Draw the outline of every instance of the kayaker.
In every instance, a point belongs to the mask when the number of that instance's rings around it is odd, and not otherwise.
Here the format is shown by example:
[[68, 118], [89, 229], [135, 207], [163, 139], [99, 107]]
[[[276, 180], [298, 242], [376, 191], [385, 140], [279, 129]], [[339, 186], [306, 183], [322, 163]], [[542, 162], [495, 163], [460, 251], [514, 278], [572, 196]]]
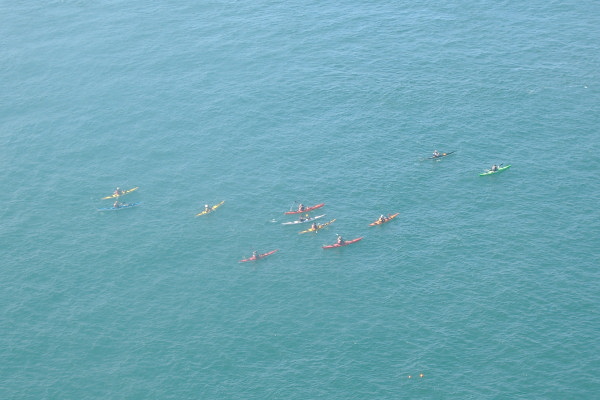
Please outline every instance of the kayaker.
[[301, 203], [300, 202], [298, 209], [299, 212], [303, 212], [305, 210], [305, 206]]
[[440, 153], [436, 150], [434, 150], [433, 155], [433, 157], [439, 157], [440, 155]]
[[498, 171], [499, 167], [499, 166], [494, 164], [491, 168], [492, 173], [493, 172]]
[[207, 213], [212, 211], [212, 209], [209, 204], [205, 204], [205, 207], [204, 212]]
[[337, 240], [337, 244], [344, 244], [344, 241], [341, 235], [338, 235]]
[[119, 187], [117, 187], [114, 192], [113, 194], [116, 196], [119, 196], [123, 194], [122, 189], [121, 191]]
[[382, 214], [382, 216], [381, 214], [378, 220], [380, 223], [384, 223], [386, 221], [386, 217]]
[[253, 251], [251, 258], [251, 259], [255, 260], [258, 259], [258, 253], [255, 249], [255, 251]]
[[121, 203], [119, 201], [115, 201], [113, 205], [113, 208], [117, 208], [121, 207]]
[[311, 226], [311, 230], [316, 231], [318, 228], [318, 226], [316, 222], [312, 222], [314, 223]]

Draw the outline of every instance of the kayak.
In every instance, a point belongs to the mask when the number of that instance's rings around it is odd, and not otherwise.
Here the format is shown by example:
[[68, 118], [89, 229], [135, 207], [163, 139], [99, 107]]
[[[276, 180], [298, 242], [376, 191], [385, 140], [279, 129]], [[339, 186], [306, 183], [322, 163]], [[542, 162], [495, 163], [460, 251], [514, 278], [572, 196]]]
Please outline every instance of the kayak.
[[266, 253], [258, 255], [257, 257], [252, 257], [254, 256], [244, 259], [243, 259], [238, 262], [242, 262], [255, 261], [261, 259], [273, 254], [279, 250], [277, 249]]
[[446, 153], [441, 153], [437, 156], [428, 157], [428, 159], [436, 159], [444, 157], [452, 154], [456, 152], [454, 151]]
[[316, 229], [310, 228], [306, 230], [299, 232], [301, 234], [311, 232], [316, 232], [321, 229], [327, 226], [335, 221], [337, 219], [335, 219], [323, 224], [318, 224]]
[[290, 211], [284, 213], [286, 214], [298, 214], [312, 211], [319, 208], [323, 207], [325, 204], [326, 203], [321, 203], [311, 207], [306, 207], [302, 210], [304, 211], [295, 210], [297, 211]]
[[117, 207], [111, 207], [103, 208], [99, 208], [98, 211], [111, 211], [134, 207], [139, 205], [142, 202], [138, 202], [134, 203], [129, 203], [123, 204]]
[[361, 237], [351, 240], [345, 241], [341, 244], [336, 243], [331, 245], [323, 245], [322, 248], [325, 249], [336, 248], [346, 246], [350, 244], [355, 243], [361, 240], [362, 240], [363, 237]]
[[325, 216], [325, 214], [321, 215], [313, 217], [309, 217], [302, 220], [298, 220], [289, 222], [285, 222], [281, 224], [283, 225], [293, 225], [297, 224], [306, 223], [320, 218]]
[[389, 221], [395, 218], [400, 214], [398, 213], [394, 213], [396, 214], [388, 214], [384, 221], [377, 220], [372, 223], [369, 224], [369, 226], [371, 226], [380, 225]]
[[117, 198], [124, 195], [128, 194], [138, 189], [140, 187], [134, 187], [134, 188], [121, 192], [121, 194], [113, 194], [109, 196], [103, 197], [102, 200], [108, 199], [112, 199]]
[[485, 176], [494, 174], [499, 173], [511, 167], [511, 165], [507, 165], [507, 166], [502, 167], [495, 171], [488, 170], [485, 172], [478, 175], [480, 176]]
[[205, 210], [195, 215], [198, 216], [205, 215], [215, 210], [219, 207], [224, 204], [225, 201], [224, 200], [219, 203], [215, 205], [210, 208], [210, 211], [207, 211]]

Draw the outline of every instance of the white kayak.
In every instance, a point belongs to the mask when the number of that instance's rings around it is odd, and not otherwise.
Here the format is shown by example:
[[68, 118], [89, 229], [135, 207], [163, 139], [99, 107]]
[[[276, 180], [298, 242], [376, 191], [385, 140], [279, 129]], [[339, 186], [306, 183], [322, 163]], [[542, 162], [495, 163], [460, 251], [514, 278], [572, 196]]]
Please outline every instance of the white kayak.
[[313, 217], [304, 217], [294, 221], [281, 223], [283, 224], [281, 225], [292, 225], [310, 222], [323, 217], [326, 215], [324, 214], [322, 215], [321, 215]]

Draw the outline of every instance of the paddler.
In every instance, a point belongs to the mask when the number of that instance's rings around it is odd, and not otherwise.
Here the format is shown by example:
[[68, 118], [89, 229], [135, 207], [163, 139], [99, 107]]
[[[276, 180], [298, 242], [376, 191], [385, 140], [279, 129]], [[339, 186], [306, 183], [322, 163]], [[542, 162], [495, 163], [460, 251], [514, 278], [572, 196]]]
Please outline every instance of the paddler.
[[212, 206], [211, 208], [209, 204], [205, 204], [205, 207], [204, 212], [207, 213], [208, 213], [212, 211]]
[[310, 229], [314, 231], [318, 230], [318, 226], [316, 222], [313, 222]]
[[379, 223], [384, 223], [386, 221], [386, 217], [382, 214], [382, 216], [381, 214], [378, 220]]
[[492, 173], [493, 172], [498, 171], [499, 167], [499, 166], [494, 164], [491, 168]]
[[303, 212], [305, 210], [305, 206], [301, 203], [300, 202], [298, 209], [299, 212]]
[[250, 258], [254, 260], [258, 259], [258, 253], [255, 249], [255, 251], [253, 251], [252, 256]]
[[340, 244], [344, 244], [344, 241], [341, 235], [338, 235], [337, 240], [337, 244], [342, 245]]
[[119, 196], [123, 194], [123, 191], [118, 187], [117, 187], [114, 192], [113, 194], [116, 196]]
[[435, 158], [440, 156], [440, 153], [436, 150], [434, 150], [433, 155], [434, 159]]
[[121, 203], [119, 201], [115, 201], [113, 205], [113, 208], [119, 208], [121, 207]]

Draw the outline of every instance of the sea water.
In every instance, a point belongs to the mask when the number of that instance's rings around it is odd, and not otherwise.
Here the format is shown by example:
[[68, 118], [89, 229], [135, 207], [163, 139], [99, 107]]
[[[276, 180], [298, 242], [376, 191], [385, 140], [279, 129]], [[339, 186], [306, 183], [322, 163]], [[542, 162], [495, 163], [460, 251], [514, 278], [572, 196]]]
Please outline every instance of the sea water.
[[[598, 199], [600, 96], [599, 3], [594, 1], [460, 2], [336, 1], [172, 1], [166, 2], [68, 0], [0, 3], [1, 58], [0, 163], [3, 172], [0, 215], [0, 399], [592, 399], [600, 394], [599, 233]], [[296, 217], [283, 214], [300, 203], [326, 205], [312, 214], [337, 221], [316, 234], [297, 234], [309, 225], [281, 226]], [[99, 212], [113, 201], [99, 200], [117, 188], [140, 188], [120, 201], [142, 203], [137, 208]], [[334, 243], [337, 235], [364, 240], [342, 249], [322, 250], [321, 245]], [[368, 227], [380, 214], [400, 212], [399, 218], [381, 226]], [[254, 263], [238, 263], [243, 257], [276, 249], [278, 253]], [[497, 163], [513, 167], [497, 175], [482, 177], [478, 174]], [[226, 203], [210, 215], [195, 217], [204, 204]], [[438, 160], [427, 159], [434, 150], [456, 153]]]

